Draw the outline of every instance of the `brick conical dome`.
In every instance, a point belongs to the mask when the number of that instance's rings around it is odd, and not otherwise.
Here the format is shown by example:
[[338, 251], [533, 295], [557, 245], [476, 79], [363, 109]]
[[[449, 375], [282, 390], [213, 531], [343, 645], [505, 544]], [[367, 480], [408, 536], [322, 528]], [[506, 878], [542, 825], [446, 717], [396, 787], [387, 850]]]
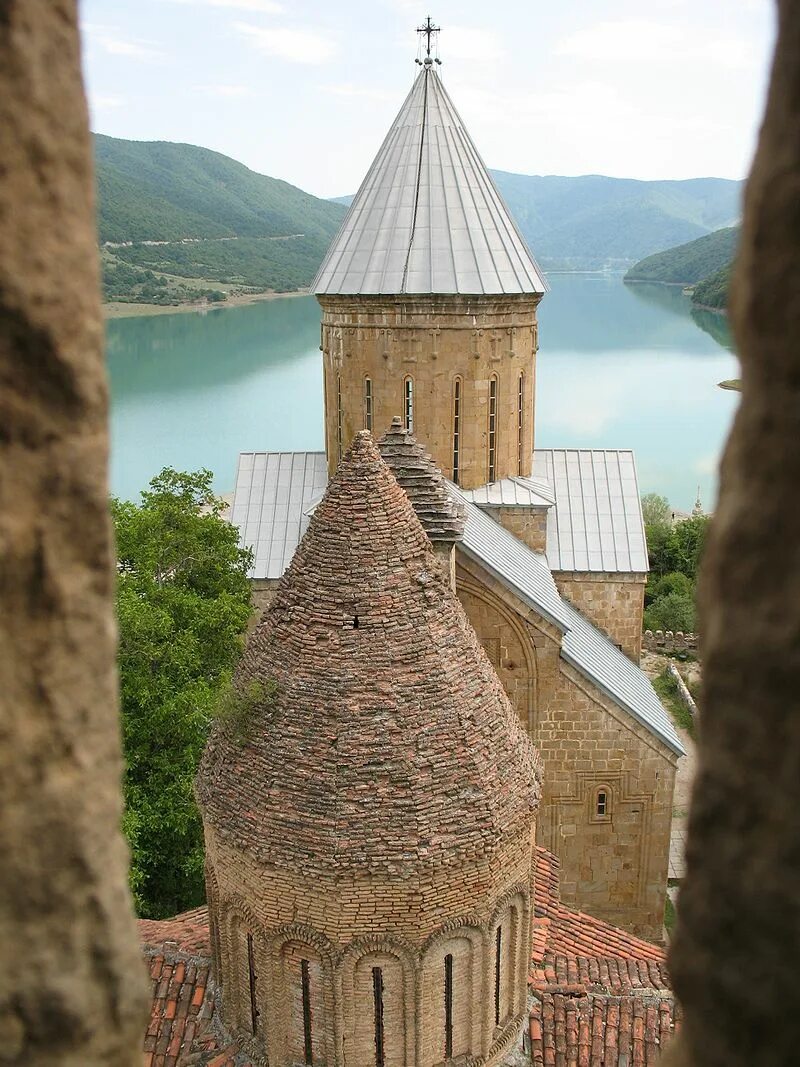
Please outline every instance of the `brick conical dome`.
[[539, 790], [538, 759], [458, 601], [442, 577], [428, 541], [410, 503], [366, 432], [361, 432], [339, 466], [265, 618], [250, 640], [235, 682], [240, 693], [254, 680], [273, 683], [276, 695], [251, 707], [244, 737], [218, 726], [207, 748], [198, 778], [198, 795], [206, 817], [221, 840], [254, 856], [259, 862], [314, 873], [410, 874], [417, 866], [445, 866], [489, 859], [497, 848], [529, 827]]

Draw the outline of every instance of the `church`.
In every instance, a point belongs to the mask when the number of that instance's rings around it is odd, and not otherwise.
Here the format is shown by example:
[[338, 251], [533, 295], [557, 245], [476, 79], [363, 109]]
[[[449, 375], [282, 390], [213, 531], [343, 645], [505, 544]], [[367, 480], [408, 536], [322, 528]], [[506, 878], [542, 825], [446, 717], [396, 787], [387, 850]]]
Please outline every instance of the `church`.
[[536, 312], [548, 285], [505, 206], [443, 83], [429, 40], [420, 71], [349, 209], [313, 284], [321, 309], [321, 344], [325, 407], [325, 452], [255, 452], [240, 454], [231, 517], [254, 554], [252, 577], [256, 606], [267, 607], [346, 449], [361, 429], [374, 434], [390, 466], [413, 451], [409, 479], [427, 456], [442, 473], [457, 520], [431, 530], [424, 517], [424, 503], [409, 494], [440, 558], [450, 567], [452, 585], [544, 768], [536, 841], [561, 861], [560, 894], [566, 904], [652, 940], [662, 936], [675, 772], [683, 747], [649, 680], [639, 668], [647, 555], [634, 459], [630, 450], [540, 449], [535, 444], [535, 375], [539, 336]]

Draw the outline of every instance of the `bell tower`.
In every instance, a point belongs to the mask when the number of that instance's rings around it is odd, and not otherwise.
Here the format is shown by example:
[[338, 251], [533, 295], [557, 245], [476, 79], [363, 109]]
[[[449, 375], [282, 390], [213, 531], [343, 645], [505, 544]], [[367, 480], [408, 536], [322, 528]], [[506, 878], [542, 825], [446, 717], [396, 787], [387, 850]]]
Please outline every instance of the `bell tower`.
[[346, 445], [361, 428], [383, 432], [399, 412], [405, 429], [423, 440], [438, 468], [466, 489], [511, 476], [530, 474], [534, 439], [535, 358], [538, 345], [537, 308], [547, 284], [509, 213], [442, 82], [434, 50], [438, 29], [429, 20], [420, 30], [419, 74], [364, 180], [312, 286], [321, 304], [326, 436], [329, 471], [334, 472]]

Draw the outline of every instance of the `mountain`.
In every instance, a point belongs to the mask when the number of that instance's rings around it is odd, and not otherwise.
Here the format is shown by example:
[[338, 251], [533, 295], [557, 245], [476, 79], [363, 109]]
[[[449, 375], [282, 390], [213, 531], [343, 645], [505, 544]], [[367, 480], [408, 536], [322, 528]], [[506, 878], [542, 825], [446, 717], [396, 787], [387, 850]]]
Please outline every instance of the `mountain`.
[[710, 308], [716, 310], [727, 310], [733, 263], [730, 262], [699, 282], [694, 288], [692, 295], [692, 304], [702, 308]]
[[739, 227], [730, 227], [719, 230], [695, 240], [645, 258], [633, 266], [625, 275], [625, 281], [663, 282], [675, 284], [692, 285], [729, 266], [735, 255], [740, 233]]
[[529, 176], [493, 171], [498, 187], [535, 255], [546, 269], [623, 269], [645, 256], [695, 238], [736, 221], [740, 212], [741, 182], [706, 177], [681, 181], [642, 181], [593, 175], [579, 177]]
[[201, 296], [220, 299], [235, 290], [295, 289], [308, 286], [344, 215], [343, 207], [313, 196], [281, 180], [261, 175], [224, 155], [196, 146], [163, 142], [135, 142], [95, 134], [98, 223], [103, 256], [105, 297], [173, 303]]

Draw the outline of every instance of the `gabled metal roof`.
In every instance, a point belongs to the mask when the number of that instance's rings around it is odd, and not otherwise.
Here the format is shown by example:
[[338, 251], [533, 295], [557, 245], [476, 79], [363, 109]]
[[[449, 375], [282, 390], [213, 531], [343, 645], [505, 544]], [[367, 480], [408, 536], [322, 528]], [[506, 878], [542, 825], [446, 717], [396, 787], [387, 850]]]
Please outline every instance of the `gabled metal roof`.
[[[563, 632], [561, 657], [680, 756], [685, 751], [647, 676], [604, 635], [575, 610], [558, 592], [547, 560], [520, 541], [469, 500], [466, 493], [447, 482], [450, 492], [465, 507], [466, 521], [464, 536], [458, 547], [514, 592], [523, 602]], [[326, 458], [322, 452], [240, 454], [230, 521], [239, 527], [242, 545], [254, 549], [254, 564], [249, 576], [258, 579], [278, 579], [288, 565], [328, 482]]]
[[553, 571], [628, 572], [643, 573], [649, 570], [648, 558], [634, 455], [632, 450], [536, 449], [533, 456], [533, 477], [547, 483], [553, 491], [556, 505], [548, 511], [546, 552], [549, 566]]
[[549, 484], [542, 480], [520, 476], [515, 476], [496, 481], [474, 489], [461, 491], [466, 498], [481, 507], [533, 507], [550, 508], [554, 502], [553, 492]]
[[311, 288], [317, 294], [365, 295], [370, 294], [542, 294], [548, 287], [433, 66], [425, 63], [357, 193]]

